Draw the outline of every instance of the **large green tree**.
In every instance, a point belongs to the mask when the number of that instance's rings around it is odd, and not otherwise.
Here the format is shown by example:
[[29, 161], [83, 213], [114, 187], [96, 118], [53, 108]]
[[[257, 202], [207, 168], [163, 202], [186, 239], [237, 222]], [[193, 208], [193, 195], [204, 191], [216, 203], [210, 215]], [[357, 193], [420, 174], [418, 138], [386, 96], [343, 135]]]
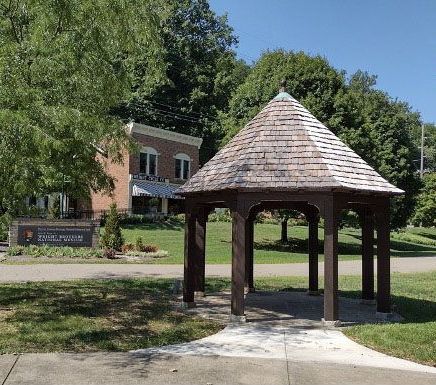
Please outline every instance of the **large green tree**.
[[344, 74], [337, 71], [321, 56], [312, 57], [302, 52], [287, 52], [282, 49], [264, 53], [251, 70], [245, 81], [240, 85], [230, 101], [229, 112], [221, 116], [226, 133], [225, 142], [231, 138], [273, 98], [278, 93], [280, 83], [284, 78], [287, 82], [287, 89], [289, 93], [301, 102], [320, 120], [326, 124], [335, 111], [334, 106], [336, 94], [345, 87], [345, 81]]
[[401, 189], [405, 190], [405, 194], [392, 200], [392, 224], [395, 228], [404, 226], [410, 218], [414, 211], [415, 199], [420, 187], [420, 183], [414, 161], [416, 150], [416, 146], [412, 138], [412, 133], [420, 124], [419, 114], [412, 112], [410, 108], [406, 103], [392, 99], [387, 93], [376, 89], [376, 77], [358, 70], [350, 79], [345, 90], [339, 92], [335, 99], [335, 112], [329, 120], [328, 125], [353, 149], [386, 179]]
[[[436, 172], [436, 125], [428, 123], [424, 125], [424, 132], [425, 136], [424, 143], [424, 172]], [[420, 166], [420, 161], [421, 153], [420, 148], [421, 144], [422, 128], [421, 126], [417, 126], [412, 132], [417, 151], [416, 151], [414, 159], [418, 169]]]
[[84, 196], [91, 190], [110, 190], [113, 180], [105, 173], [97, 155], [97, 146], [103, 146], [108, 154], [116, 157], [129, 142], [120, 121], [109, 116], [108, 112], [129, 94], [136, 75], [136, 58], [140, 56], [147, 58], [147, 63], [142, 65], [144, 85], [156, 82], [152, 79], [163, 76], [159, 27], [164, 9], [160, 0], [0, 0], [0, 207], [4, 210], [16, 207], [24, 196], [60, 191], [64, 179], [70, 182], [70, 196]]
[[[203, 137], [203, 144], [200, 150], [200, 159], [203, 163], [215, 154], [223, 134], [218, 118], [219, 113], [227, 110], [229, 100], [233, 91], [246, 76], [249, 67], [242, 61], [236, 59], [233, 48], [237, 41], [232, 29], [228, 24], [226, 16], [218, 16], [211, 10], [207, 0], [171, 0], [167, 2], [169, 7], [168, 16], [161, 26], [160, 30], [165, 49], [163, 57], [166, 67], [166, 77], [160, 78], [153, 84], [144, 85], [143, 77], [148, 74], [142, 71], [141, 59], [138, 58], [137, 78], [130, 99], [116, 111], [121, 117], [186, 134]], [[147, 67], [147, 57], [142, 62]]]
[[412, 221], [417, 226], [421, 225], [426, 226], [436, 226], [436, 173], [427, 173], [423, 179], [424, 185], [417, 199], [417, 204], [415, 214]]
[[407, 104], [392, 99], [385, 93], [375, 89], [376, 78], [360, 71], [347, 80], [344, 72], [334, 69], [326, 59], [319, 56], [310, 56], [302, 52], [289, 52], [279, 50], [265, 53], [254, 66], [245, 81], [238, 88], [231, 99], [229, 111], [221, 117], [227, 134], [225, 139], [229, 140], [240, 129], [270, 100], [277, 94], [281, 79], [286, 79], [288, 92], [305, 105], [310, 111], [388, 180], [406, 191], [406, 196], [393, 200], [392, 223], [394, 227], [404, 226], [412, 214], [414, 206], [414, 199], [419, 188], [419, 183], [413, 163], [413, 159], [416, 148], [411, 137], [412, 130], [419, 125], [419, 115], [412, 112]]

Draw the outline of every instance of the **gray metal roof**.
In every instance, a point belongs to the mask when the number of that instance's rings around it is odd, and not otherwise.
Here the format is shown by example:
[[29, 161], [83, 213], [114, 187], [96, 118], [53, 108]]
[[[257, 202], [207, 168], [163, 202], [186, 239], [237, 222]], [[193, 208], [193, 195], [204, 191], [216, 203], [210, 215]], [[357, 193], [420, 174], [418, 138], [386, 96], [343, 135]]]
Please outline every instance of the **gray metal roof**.
[[404, 192], [390, 184], [310, 113], [307, 109], [286, 92], [281, 92], [272, 100], [225, 146], [190, 179], [177, 193], [184, 194], [232, 189], [257, 190], [298, 190], [309, 191], [326, 190], [381, 193], [386, 194], [400, 194]]

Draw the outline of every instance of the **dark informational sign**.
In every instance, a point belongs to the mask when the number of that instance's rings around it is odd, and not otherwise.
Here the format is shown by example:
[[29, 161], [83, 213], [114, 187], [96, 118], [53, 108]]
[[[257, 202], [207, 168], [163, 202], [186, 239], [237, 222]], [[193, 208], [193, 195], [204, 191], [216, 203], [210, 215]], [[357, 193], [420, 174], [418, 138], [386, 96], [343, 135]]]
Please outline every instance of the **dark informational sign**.
[[29, 224], [30, 225], [20, 224], [18, 227], [18, 245], [42, 245], [61, 246], [84, 247], [92, 247], [92, 237], [94, 229], [94, 226], [54, 226], [35, 225]]

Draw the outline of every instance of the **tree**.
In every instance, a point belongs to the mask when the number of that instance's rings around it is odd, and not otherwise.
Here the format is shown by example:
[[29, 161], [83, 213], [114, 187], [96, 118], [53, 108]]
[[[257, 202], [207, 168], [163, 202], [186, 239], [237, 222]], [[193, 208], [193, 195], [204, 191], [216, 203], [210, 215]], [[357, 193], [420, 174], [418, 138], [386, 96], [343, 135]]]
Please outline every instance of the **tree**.
[[[424, 172], [436, 172], [436, 125], [428, 123], [424, 125], [425, 138], [424, 145]], [[413, 138], [416, 148], [416, 152], [414, 155], [414, 159], [417, 169], [420, 165], [421, 152], [419, 148], [421, 144], [422, 127], [416, 126], [412, 133]]]
[[162, 76], [162, 61], [159, 55], [161, 44], [158, 29], [162, 6], [159, 0], [11, 0], [0, 2], [0, 180], [0, 206], [3, 211], [17, 209], [25, 196], [35, 196], [60, 191], [64, 178], [70, 181], [69, 186], [75, 187], [66, 192], [72, 196], [86, 196], [90, 190], [110, 190], [114, 182], [106, 173], [97, 155], [96, 145], [104, 147], [106, 152], [116, 159], [129, 144], [122, 122], [109, 116], [109, 111], [129, 94], [134, 77], [134, 57], [141, 55], [147, 58], [147, 78]]
[[104, 235], [101, 238], [101, 245], [105, 248], [119, 251], [124, 243], [122, 235], [119, 221], [120, 219], [117, 210], [117, 206], [114, 202], [113, 204], [111, 204], [109, 212], [106, 219]]
[[294, 218], [295, 218], [299, 215], [298, 211], [292, 210], [287, 210], [281, 209], [277, 211], [277, 214], [280, 220], [281, 224], [281, 243], [283, 244], [287, 244], [289, 240], [288, 237], [288, 223], [289, 219]]
[[347, 81], [344, 72], [336, 70], [323, 58], [319, 56], [312, 57], [302, 52], [289, 52], [278, 50], [265, 53], [254, 66], [244, 82], [236, 90], [230, 102], [229, 112], [221, 116], [226, 133], [225, 142], [231, 138], [277, 94], [281, 78], [287, 79], [288, 92], [304, 105], [322, 122], [390, 182], [405, 190], [406, 195], [393, 200], [391, 221], [394, 228], [404, 226], [413, 212], [414, 200], [420, 185], [413, 162], [416, 147], [412, 140], [411, 131], [420, 124], [418, 114], [412, 112], [408, 104], [391, 99], [386, 93], [375, 89], [376, 78], [360, 70]]
[[143, 85], [147, 72], [140, 70], [143, 62], [147, 68], [147, 59], [138, 58], [138, 75], [129, 100], [114, 112], [123, 118], [203, 138], [203, 144], [200, 150], [200, 161], [205, 162], [215, 154], [223, 134], [218, 117], [219, 113], [227, 110], [231, 94], [245, 77], [249, 67], [242, 61], [236, 59], [233, 48], [237, 41], [232, 29], [228, 24], [226, 16], [218, 16], [211, 10], [207, 0], [170, 0], [169, 5], [169, 13], [160, 30], [165, 49], [163, 59], [166, 64], [166, 77], [157, 78], [154, 84]]
[[436, 173], [429, 173], [423, 177], [424, 185], [417, 199], [417, 204], [415, 213], [412, 221], [414, 225], [419, 226], [421, 225], [426, 227], [435, 226], [436, 224]]
[[401, 189], [405, 190], [405, 195], [393, 199], [391, 209], [391, 223], [394, 228], [404, 227], [414, 211], [415, 199], [420, 187], [420, 183], [414, 161], [415, 154], [417, 150], [411, 134], [420, 124], [419, 114], [412, 112], [410, 108], [406, 103], [394, 100], [385, 92], [375, 89], [376, 77], [358, 70], [350, 79], [346, 89], [338, 93], [335, 98], [335, 112], [329, 120], [328, 126], [349, 146], [386, 179]]
[[335, 111], [334, 106], [336, 94], [345, 87], [345, 81], [344, 74], [337, 71], [321, 56], [312, 57], [302, 52], [287, 52], [283, 50], [265, 52], [255, 64], [243, 83], [238, 87], [230, 101], [229, 111], [221, 117], [226, 134], [225, 143], [231, 138], [271, 100], [278, 93], [281, 80], [286, 79], [288, 92], [306, 106], [319, 120], [326, 124]]

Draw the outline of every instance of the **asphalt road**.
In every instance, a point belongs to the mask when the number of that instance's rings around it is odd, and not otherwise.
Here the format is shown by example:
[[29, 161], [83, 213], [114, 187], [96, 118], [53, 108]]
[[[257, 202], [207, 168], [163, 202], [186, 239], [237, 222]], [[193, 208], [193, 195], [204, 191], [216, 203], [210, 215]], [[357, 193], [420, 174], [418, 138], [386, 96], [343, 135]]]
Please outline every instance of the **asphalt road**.
[[[111, 279], [135, 277], [161, 277], [178, 278], [183, 276], [183, 265], [131, 264], [31, 264], [29, 265], [0, 265], [0, 282], [43, 281], [69, 280], [76, 279]], [[254, 273], [256, 277], [281, 276], [308, 276], [308, 263], [294, 263], [292, 264], [255, 264]], [[415, 257], [391, 258], [391, 271], [410, 273], [436, 270], [436, 257]], [[361, 275], [361, 260], [356, 260], [339, 262], [339, 274], [346, 275]], [[231, 277], [231, 265], [209, 264], [206, 268], [206, 276]], [[319, 267], [320, 275], [323, 275], [324, 264], [320, 262]]]

